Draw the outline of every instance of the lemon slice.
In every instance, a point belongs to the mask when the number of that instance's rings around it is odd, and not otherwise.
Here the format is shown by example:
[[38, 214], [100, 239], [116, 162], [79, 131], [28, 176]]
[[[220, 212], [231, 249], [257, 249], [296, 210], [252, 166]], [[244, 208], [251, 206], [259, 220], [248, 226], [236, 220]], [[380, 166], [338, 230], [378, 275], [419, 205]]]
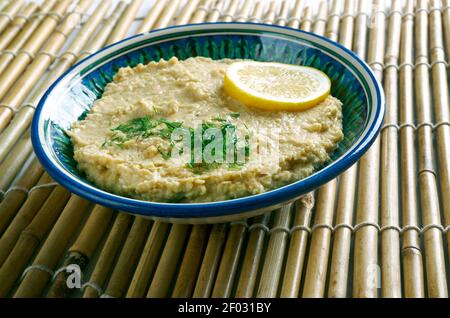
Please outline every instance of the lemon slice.
[[248, 106], [268, 110], [279, 110], [298, 111], [310, 108], [322, 102], [330, 93], [331, 82], [327, 75], [321, 71], [311, 67], [268, 62], [243, 61], [231, 64], [227, 70], [224, 80], [224, 88], [227, 94]]

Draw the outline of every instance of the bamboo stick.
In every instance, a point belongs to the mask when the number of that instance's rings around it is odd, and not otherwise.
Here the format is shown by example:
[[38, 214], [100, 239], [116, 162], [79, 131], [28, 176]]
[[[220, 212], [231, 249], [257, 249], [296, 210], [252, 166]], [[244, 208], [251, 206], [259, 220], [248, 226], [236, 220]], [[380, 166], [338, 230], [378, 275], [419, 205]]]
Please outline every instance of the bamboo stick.
[[206, 22], [215, 22], [219, 19], [225, 3], [224, 0], [218, 0], [211, 11], [210, 12], [206, 20]]
[[[316, 216], [314, 224], [324, 225], [324, 227], [317, 228], [312, 234], [311, 241], [311, 245], [306, 270], [304, 287], [302, 297], [310, 298], [313, 297], [323, 297], [325, 289], [325, 283], [329, 254], [333, 220], [337, 180], [332, 180], [318, 189], [318, 199], [315, 212]], [[337, 40], [340, 20], [339, 18], [342, 4], [340, 0], [336, 0], [332, 4], [330, 17], [327, 22], [326, 31], [326, 36], [335, 41]]]
[[19, 140], [15, 146], [12, 151], [10, 151], [5, 159], [0, 165], [0, 191], [6, 191], [13, 179], [23, 166], [23, 164], [32, 152], [32, 146], [30, 138], [30, 133], [28, 130]]
[[315, 21], [313, 27], [313, 32], [317, 34], [322, 35], [325, 33], [326, 22], [325, 22], [327, 19], [328, 5], [326, 1], [321, 1], [319, 5], [318, 13]]
[[25, 7], [20, 13], [20, 15], [16, 16], [6, 30], [1, 34], [0, 41], [0, 50], [5, 49], [8, 45], [20, 31], [24, 26], [32, 14], [38, 9], [38, 5], [33, 2], [29, 2]]
[[223, 246], [225, 242], [225, 238], [227, 234], [227, 224], [215, 224], [212, 228], [202, 262], [197, 279], [193, 295], [194, 298], [205, 298], [209, 296], [213, 287], [213, 283], [222, 253]]
[[236, 274], [238, 264], [241, 253], [242, 247], [246, 232], [246, 224], [235, 223], [231, 223], [231, 227], [227, 239], [215, 282], [211, 297], [216, 298], [229, 298], [230, 296]]
[[[64, 263], [69, 264], [76, 263], [83, 271], [105, 233], [108, 226], [113, 216], [113, 210], [97, 205], [92, 211], [90, 216], [86, 222], [77, 239], [70, 249]], [[124, 2], [119, 2], [114, 11], [107, 20], [100, 31], [96, 35], [94, 40], [89, 44], [85, 48], [80, 56], [82, 58], [91, 52], [99, 49], [107, 40], [114, 42], [118, 40], [125, 35], [133, 20], [132, 12], [136, 10], [133, 6], [126, 8]], [[49, 297], [58, 297], [69, 294], [72, 291], [68, 289], [65, 283], [65, 273], [61, 272], [56, 278], [49, 292]], [[87, 287], [85, 293], [88, 296], [98, 296], [93, 288]], [[111, 238], [108, 248], [114, 248], [115, 243]], [[102, 279], [103, 272], [99, 272], [95, 278]], [[105, 253], [107, 258], [111, 251]], [[119, 229], [124, 221], [122, 219], [122, 223], [118, 225]], [[127, 14], [120, 15], [125, 10]], [[111, 31], [115, 25], [114, 34]]]
[[[241, 222], [232, 222], [230, 228], [221, 261], [215, 281], [211, 296], [215, 298], [219, 297], [221, 298], [230, 297], [237, 270], [240, 255], [245, 235], [247, 225]], [[262, 2], [257, 2], [254, 7], [253, 12], [249, 21], [257, 22], [261, 19], [263, 12]], [[241, 15], [241, 19], [243, 19], [244, 15]]]
[[98, 259], [95, 265], [95, 267], [89, 279], [89, 285], [85, 285], [83, 296], [85, 298], [95, 298], [100, 296], [99, 292], [92, 286], [98, 286], [102, 288], [106, 281], [108, 275], [113, 267], [115, 259], [124, 239], [128, 233], [128, 230], [132, 220], [131, 214], [119, 213], [116, 218], [106, 241], [101, 251]]
[[5, 70], [10, 63], [15, 57], [21, 47], [25, 45], [34, 32], [40, 25], [40, 24], [44, 19], [44, 17], [55, 4], [57, 0], [47, 0], [40, 6], [40, 10], [37, 15], [32, 17], [25, 25], [19, 33], [14, 38], [7, 48], [0, 57], [0, 69]]
[[192, 230], [186, 248], [173, 290], [172, 295], [173, 298], [182, 298], [191, 297], [202, 259], [203, 254], [205, 250], [210, 227], [207, 225], [197, 225], [192, 227]]
[[307, 6], [306, 5], [300, 28], [304, 31], [311, 32], [312, 24], [312, 12], [311, 7]]
[[[64, 266], [75, 264], [79, 266], [82, 271], [94, 252], [98, 244], [106, 231], [114, 212], [110, 209], [97, 204], [92, 211], [86, 223], [74, 244], [72, 245], [64, 262]], [[119, 2], [112, 13], [102, 26], [95, 36], [93, 40], [84, 47], [83, 53], [79, 55], [80, 59], [92, 52], [100, 48], [106, 41], [120, 15], [125, 8], [125, 2]], [[66, 277], [64, 270], [57, 275], [52, 285], [48, 294], [49, 297], [59, 297], [68, 294], [71, 290], [67, 290]]]
[[266, 231], [270, 218], [271, 214], [267, 213], [254, 219], [249, 230], [249, 237], [246, 252], [245, 252], [239, 279], [236, 291], [235, 297], [240, 298], [248, 298], [253, 297], [259, 268], [263, 253], [265, 237], [266, 237]]
[[[356, 224], [368, 224], [357, 229], [355, 236], [353, 276], [353, 296], [357, 298], [362, 297], [370, 298], [379, 296], [377, 288], [379, 283], [378, 278], [379, 267], [378, 262], [378, 228], [371, 224], [378, 225], [379, 175], [379, 165], [380, 145], [379, 138], [376, 138], [372, 146], [362, 157], [359, 162], [358, 197], [357, 195], [356, 220]], [[370, 27], [369, 38], [368, 62], [372, 67], [373, 71], [379, 80], [381, 79], [383, 70], [382, 65], [383, 61], [385, 38], [385, 21], [384, 4], [383, 0], [376, 0], [373, 4], [373, 21], [374, 25]]]
[[318, 189], [317, 203], [316, 207], [314, 225], [321, 225], [312, 232], [310, 249], [308, 257], [308, 261], [306, 269], [302, 298], [314, 298], [323, 297], [325, 289], [325, 283], [327, 272], [327, 268], [330, 245], [331, 235], [332, 234], [330, 226], [332, 227], [335, 198], [336, 182], [333, 180]]
[[156, 24], [155, 23], [154, 29], [159, 29], [164, 28], [171, 25], [172, 21], [177, 10], [180, 5], [181, 1], [179, 0], [172, 0], [170, 6], [166, 6], [166, 7]]
[[[14, 114], [12, 109], [16, 110], [33, 88], [40, 78], [43, 75], [54, 59], [54, 57], [65, 43], [66, 39], [73, 30], [81, 21], [81, 14], [93, 3], [89, 0], [80, 0], [75, 9], [79, 11], [74, 11], [67, 16], [50, 37], [39, 53], [33, 61], [27, 68], [20, 78], [19, 77], [14, 85], [8, 81], [9, 94], [3, 95], [2, 103], [10, 107], [0, 109], [0, 131], [6, 127]], [[17, 74], [16, 78], [21, 74]]]
[[36, 184], [44, 171], [38, 161], [34, 160], [34, 155], [32, 155], [18, 175], [17, 175], [10, 188], [4, 195], [0, 205], [0, 227], [0, 238], [3, 233], [14, 217], [16, 212], [17, 212], [27, 198], [30, 188]]
[[[420, 199], [422, 214], [422, 222], [424, 226], [435, 224], [439, 225], [441, 224], [436, 177], [434, 170], [433, 145], [432, 128], [426, 123], [431, 123], [432, 118], [429, 76], [429, 69], [426, 63], [428, 63], [428, 15], [424, 10], [428, 10], [428, 2], [424, 0], [420, 0], [417, 5], [416, 10], [416, 41], [415, 46], [416, 58], [415, 77], [425, 80], [416, 81], [416, 94], [418, 127], [417, 132], [418, 136], [419, 154], [419, 183]], [[448, 293], [445, 270], [445, 261], [443, 247], [442, 232], [437, 228], [434, 227], [429, 229], [423, 234], [424, 238], [428, 297], [448, 297]]]
[[[27, 199], [15, 216], [6, 214], [0, 214], [0, 224], [2, 227], [2, 232], [6, 229], [0, 239], [0, 268], [13, 248], [21, 233], [32, 220], [51, 193], [53, 189], [50, 187], [41, 187], [29, 193]], [[43, 174], [37, 185], [40, 186], [50, 183], [52, 180], [47, 174]]]
[[269, 233], [270, 237], [259, 281], [259, 285], [257, 290], [256, 297], [263, 298], [276, 297], [279, 285], [286, 247], [288, 242], [289, 232], [285, 230], [290, 228], [292, 204], [288, 204], [274, 213], [274, 220], [272, 229]]
[[[12, 61], [0, 75], [0, 101], [5, 95], [19, 77], [27, 66], [32, 60], [33, 55], [36, 54], [38, 50], [47, 39], [56, 27], [59, 21], [57, 15], [62, 16], [66, 10], [72, 1], [73, 0], [61, 0], [56, 3], [52, 10], [56, 15], [48, 15], [31, 35], [29, 40], [23, 45], [22, 49], [18, 52], [16, 57]], [[7, 108], [2, 108], [0, 111], [0, 122], [3, 122], [3, 114], [9, 114], [10, 110]]]
[[17, 14], [24, 3], [24, 0], [14, 0], [16, 1], [12, 1], [1, 11], [6, 15], [1, 15], [0, 18], [0, 34], [1, 34], [12, 20], [10, 20], [10, 16], [11, 18], [13, 17]]
[[17, 242], [0, 269], [0, 281], [3, 281], [0, 285], [0, 297], [6, 296], [35, 251], [55, 222], [59, 216], [61, 211], [65, 205], [70, 195], [68, 191], [58, 185], [54, 190], [28, 226], [21, 232]]
[[142, 3], [142, 0], [134, 0], [129, 3], [127, 7], [118, 21], [115, 27], [109, 37], [105, 45], [109, 45], [118, 41], [122, 39], [126, 36], [131, 24], [139, 9]]
[[[445, 225], [450, 225], [450, 111], [448, 75], [446, 66], [444, 45], [441, 14], [440, 10], [440, 1], [432, 0], [431, 7], [438, 10], [430, 10], [430, 57], [432, 77], [433, 98], [434, 112], [436, 125], [434, 131], [435, 135], [438, 161], [441, 200]], [[450, 231], [447, 231], [447, 244], [448, 250], [450, 253]], [[446, 53], [450, 56], [450, 52]]]
[[[67, 245], [87, 213], [90, 202], [82, 199], [74, 195], [72, 195], [67, 204], [38, 253], [32, 265], [41, 266], [54, 270]], [[42, 293], [45, 286], [51, 278], [48, 272], [40, 270], [31, 270], [26, 273], [13, 297], [21, 298], [26, 297], [39, 297]]]
[[186, 224], [173, 224], [168, 237], [153, 278], [150, 285], [147, 293], [147, 297], [160, 297], [167, 297], [169, 294], [171, 285], [182, 253], [185, 245], [186, 238], [190, 230], [190, 226]]
[[221, 21], [226, 22], [230, 22], [234, 19], [233, 18], [236, 13], [239, 6], [239, 0], [231, 0], [229, 5]]
[[399, 168], [398, 163], [398, 131], [395, 126], [398, 122], [398, 74], [397, 70], [401, 29], [401, 21], [402, 17], [400, 0], [396, 0], [392, 3], [391, 14], [389, 20], [387, 44], [385, 58], [384, 62], [386, 66], [384, 74], [384, 89], [386, 97], [386, 113], [384, 121], [385, 128], [381, 133], [381, 204], [380, 208], [381, 216], [381, 227], [388, 227], [392, 226], [396, 228], [387, 228], [381, 232], [381, 248], [382, 284], [381, 295], [385, 298], [400, 298], [402, 294], [401, 288], [400, 245], [400, 234], [398, 230], [399, 222], [399, 193], [398, 189], [399, 179], [398, 172]]
[[263, 14], [264, 8], [264, 3], [261, 1], [257, 1], [253, 10], [253, 12], [251, 16], [248, 21], [249, 22], [257, 23], [261, 23], [261, 19]]
[[297, 0], [291, 13], [291, 16], [288, 23], [288, 26], [292, 28], [299, 28], [301, 16], [304, 10], [304, 0]]
[[289, 10], [290, 1], [288, 0], [284, 0], [281, 5], [280, 12], [276, 20], [277, 25], [284, 26], [286, 25], [287, 21], [288, 14]]
[[277, 4], [279, 4], [275, 1], [271, 1], [269, 4], [268, 10], [267, 11], [263, 22], [267, 24], [273, 24], [275, 20], [277, 11]]
[[[75, 243], [70, 247], [63, 263], [63, 268], [72, 265], [76, 265], [80, 267], [81, 272], [84, 272], [89, 261], [92, 257], [99, 243], [110, 224], [113, 215], [109, 209], [100, 205], [96, 205], [90, 214], [88, 219], [90, 222], [85, 224], [81, 232], [76, 239]], [[68, 296], [72, 290], [67, 287], [67, 271], [59, 271], [54, 279], [47, 295], [49, 298], [63, 297]], [[94, 223], [91, 219], [96, 219], [95, 226], [97, 226], [95, 229], [97, 235], [87, 237], [86, 233], [95, 231], [91, 228]]]
[[154, 26], [157, 20], [164, 8], [167, 4], [167, 0], [163, 0], [159, 1], [155, 1], [154, 5], [146, 16], [136, 32], [137, 34], [149, 31], [149, 30], [153, 29]]
[[[81, 47], [80, 47], [87, 39], [82, 35], [87, 33], [96, 27], [105, 13], [110, 3], [109, 1], [105, 1], [98, 7], [96, 11], [80, 31], [80, 37], [76, 38], [83, 43], [76, 43], [76, 41], [71, 44], [68, 50], [71, 52], [78, 52]], [[20, 291], [19, 295], [23, 296], [27, 295], [28, 288], [32, 292], [37, 293], [41, 292], [48, 278], [46, 274], [42, 272], [32, 272], [25, 278], [29, 280], [25, 282], [24, 289]], [[77, 197], [74, 197], [68, 202], [73, 204], [68, 206], [70, 211], [63, 215], [61, 222], [66, 222], [62, 224], [71, 224], [72, 227], [82, 221], [79, 219], [80, 213], [72, 214], [73, 207], [82, 207], [86, 205], [85, 200]], [[46, 263], [46, 267], [54, 267], [57, 260], [50, 258], [53, 256], [63, 253], [63, 250], [58, 250], [57, 247], [63, 249], [66, 245], [56, 245], [49, 239], [44, 243], [51, 246], [51, 255], [44, 249], [40, 249], [43, 254], [41, 258], [39, 258], [39, 263]], [[59, 237], [56, 244], [57, 244], [71, 238], [67, 236], [71, 229], [65, 229], [65, 231], [60, 233], [62, 227], [56, 227], [56, 224], [52, 233], [54, 236]], [[72, 63], [72, 59], [68, 58], [64, 58], [64, 54], [60, 62], [62, 62], [70, 65]], [[30, 288], [30, 283], [35, 287], [32, 291]]]
[[237, 22], [245, 22], [247, 19], [250, 13], [254, 3], [254, 0], [246, 0], [241, 8], [238, 12], [239, 12], [239, 16], [234, 20]]
[[182, 12], [180, 14], [176, 19], [174, 24], [177, 25], [183, 25], [188, 23], [191, 18], [191, 17], [195, 10], [198, 6], [200, 2], [200, 0], [192, 0], [187, 2], [183, 8]]
[[[343, 226], [335, 228], [329, 279], [328, 297], [335, 298], [342, 298], [347, 296], [348, 277], [352, 232], [350, 227]], [[354, 202], [356, 184], [357, 164], [355, 164], [340, 176], [338, 182], [339, 188], [337, 201], [335, 225], [352, 225], [353, 220]], [[344, 10], [344, 18], [342, 18], [339, 36], [341, 44], [348, 48], [352, 48], [354, 32], [353, 33], [355, 0], [346, 0]], [[365, 39], [366, 29], [366, 24], [358, 23], [359, 28], [355, 30], [355, 39], [360, 40]], [[355, 51], [355, 53], [364, 58], [364, 52]], [[359, 10], [363, 10], [363, 6], [360, 6]]]
[[309, 193], [296, 202], [295, 207], [295, 217], [292, 229], [290, 244], [285, 269], [280, 296], [281, 297], [297, 298], [299, 294], [306, 253], [306, 249], [308, 241], [309, 235], [306, 229], [310, 227], [310, 223], [312, 214], [312, 210], [314, 206], [314, 193]]
[[[25, 105], [30, 105], [33, 107], [21, 107], [16, 114], [7, 127], [0, 136], [0, 161], [4, 158], [14, 145], [19, 136], [29, 125], [32, 119], [34, 113], [34, 109], [50, 85], [70, 67], [75, 61], [81, 50], [88, 40], [93, 31], [95, 30], [111, 4], [111, 0], [107, 0], [101, 2], [93, 14], [80, 30], [76, 37], [54, 66], [30, 97]], [[16, 160], [17, 164], [21, 164], [20, 160]], [[15, 108], [19, 105], [9, 105]], [[26, 138], [30, 139], [28, 134]], [[23, 75], [27, 76], [28, 72]], [[88, 46], [86, 49], [90, 49]]]
[[136, 217], [134, 221], [118, 259], [115, 265], [107, 286], [105, 292], [108, 297], [122, 297], [126, 291], [131, 277], [143, 248], [145, 240], [144, 240], [148, 233], [149, 228], [151, 224], [150, 220], [140, 217]]
[[195, 12], [192, 18], [191, 19], [190, 23], [200, 23], [205, 21], [208, 11], [212, 4], [212, 0], [203, 0], [200, 4], [200, 5]]
[[127, 297], [145, 297], [151, 279], [154, 274], [159, 258], [164, 247], [165, 242], [170, 225], [169, 223], [161, 222], [155, 222], [152, 227], [146, 243], [140, 260], [135, 270], [134, 275], [127, 292]]
[[[107, 253], [102, 251], [101, 257], [100, 257], [98, 262], [94, 270], [95, 276], [93, 273], [94, 283], [95, 283], [101, 286], [104, 282], [107, 274], [112, 265], [112, 263], [104, 259], [106, 257], [110, 257], [109, 255], [113, 253], [115, 248], [117, 249], [117, 244], [109, 244], [110, 249]], [[87, 286], [85, 290], [84, 297], [94, 297], [98, 296], [96, 291], [91, 287]], [[120, 236], [119, 232], [111, 232], [110, 237], [109, 235], [108, 241], [114, 242], [123, 240], [118, 236]], [[166, 10], [161, 14], [172, 14], [175, 12], [174, 10], [169, 12]], [[132, 17], [129, 13], [126, 17], [130, 23], [132, 18]], [[153, 7], [152, 9], [158, 10], [158, 8]], [[90, 228], [95, 229], [95, 225]], [[171, 21], [170, 17], [167, 21]], [[86, 236], [90, 236], [90, 234], [86, 234]], [[113, 36], [117, 36], [117, 32], [116, 34]], [[115, 224], [119, 221], [118, 219]], [[120, 291], [123, 292], [123, 290]]]
[[402, 239], [402, 250], [404, 293], [405, 297], [424, 298], [424, 288], [423, 265], [419, 234], [414, 228], [419, 228], [418, 215], [417, 182], [416, 173], [417, 169], [415, 153], [414, 107], [413, 84], [413, 10], [414, 4], [413, 0], [408, 0], [406, 6], [402, 26], [402, 32], [400, 56], [400, 64], [404, 66], [400, 68], [400, 120], [403, 126], [400, 132], [401, 138], [400, 143], [401, 159], [402, 219], [403, 228], [410, 227], [410, 230], [405, 230]]

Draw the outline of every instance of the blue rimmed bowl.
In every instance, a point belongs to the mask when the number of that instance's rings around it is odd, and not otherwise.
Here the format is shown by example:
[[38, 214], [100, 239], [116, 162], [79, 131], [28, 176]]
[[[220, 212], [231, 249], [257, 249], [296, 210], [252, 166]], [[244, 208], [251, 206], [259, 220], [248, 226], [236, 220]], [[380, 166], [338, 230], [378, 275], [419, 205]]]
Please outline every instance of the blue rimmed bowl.
[[[54, 83], [45, 94], [38, 105], [32, 124], [32, 140], [36, 155], [52, 177], [72, 192], [87, 199], [112, 208], [147, 217], [175, 222], [219, 222], [240, 219], [272, 210], [294, 200], [334, 178], [355, 163], [373, 142], [381, 127], [385, 108], [382, 87], [368, 66], [353, 53], [338, 44], [320, 36], [288, 28], [269, 25], [242, 23], [206, 23], [164, 29], [138, 35], [112, 45], [90, 56], [74, 66]], [[309, 177], [283, 187], [261, 194], [225, 201], [206, 203], [158, 203], [138, 200], [117, 195], [98, 188], [87, 180], [73, 159], [73, 146], [65, 131], [74, 122], [82, 118], [92, 106], [95, 100], [101, 97], [105, 85], [110, 82], [119, 68], [172, 57], [183, 59], [194, 56], [205, 56], [213, 59], [240, 58], [312, 66], [325, 72], [332, 81], [332, 94], [343, 102], [343, 119], [344, 139], [332, 156], [332, 160]]]

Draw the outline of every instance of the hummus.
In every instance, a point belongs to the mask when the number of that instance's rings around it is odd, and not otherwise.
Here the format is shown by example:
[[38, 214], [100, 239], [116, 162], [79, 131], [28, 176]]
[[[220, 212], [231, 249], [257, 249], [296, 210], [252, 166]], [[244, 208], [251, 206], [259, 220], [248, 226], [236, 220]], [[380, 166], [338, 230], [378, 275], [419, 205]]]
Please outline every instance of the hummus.
[[[95, 102], [91, 110], [84, 119], [74, 123], [69, 131], [74, 147], [74, 158], [78, 163], [79, 169], [86, 173], [88, 179], [100, 187], [117, 194], [143, 200], [170, 202], [207, 202], [224, 200], [261, 193], [293, 182], [311, 175], [317, 167], [329, 160], [329, 155], [343, 138], [341, 102], [330, 95], [319, 105], [302, 112], [274, 111], [265, 111], [249, 108], [227, 95], [223, 89], [224, 72], [234, 60], [212, 60], [201, 56], [181, 61], [175, 58], [120, 69], [112, 82], [107, 85], [101, 98]], [[192, 133], [203, 122], [220, 129], [227, 127], [234, 127], [239, 140], [245, 149], [245, 160], [236, 164], [228, 162], [201, 163], [192, 162], [192, 155], [182, 154], [175, 158], [170, 155], [178, 141], [173, 141], [168, 134], [179, 128], [185, 128]], [[191, 158], [191, 162], [185, 162], [185, 158]]]

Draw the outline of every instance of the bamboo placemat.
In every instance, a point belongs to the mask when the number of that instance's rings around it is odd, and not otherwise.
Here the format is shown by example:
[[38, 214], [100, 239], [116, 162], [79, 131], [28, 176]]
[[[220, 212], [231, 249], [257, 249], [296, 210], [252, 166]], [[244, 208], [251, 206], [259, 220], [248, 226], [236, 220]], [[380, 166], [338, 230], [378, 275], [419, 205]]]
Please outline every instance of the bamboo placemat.
[[[383, 1], [347, 0], [321, 1], [316, 7], [312, 1], [194, 0], [157, 0], [144, 16], [138, 14], [143, 1], [46, 0], [39, 5], [30, 1], [0, 1], [0, 207], [0, 297], [338, 297], [448, 297], [450, 268], [450, 117], [448, 63], [450, 59], [450, 0], [394, 0], [389, 7]], [[48, 86], [77, 60], [127, 35], [133, 22], [140, 23], [135, 32], [204, 21], [243, 21], [271, 23], [314, 32], [339, 42], [367, 61], [383, 84], [386, 96], [387, 111], [381, 134], [360, 161], [336, 179], [304, 197], [294, 204], [256, 218], [225, 224], [195, 226], [154, 222], [95, 205], [70, 193], [52, 180], [39, 164], [32, 150], [29, 127], [35, 106]]]

